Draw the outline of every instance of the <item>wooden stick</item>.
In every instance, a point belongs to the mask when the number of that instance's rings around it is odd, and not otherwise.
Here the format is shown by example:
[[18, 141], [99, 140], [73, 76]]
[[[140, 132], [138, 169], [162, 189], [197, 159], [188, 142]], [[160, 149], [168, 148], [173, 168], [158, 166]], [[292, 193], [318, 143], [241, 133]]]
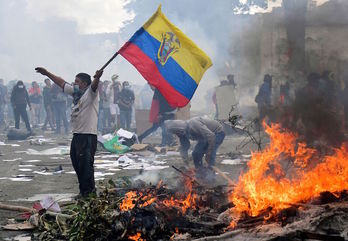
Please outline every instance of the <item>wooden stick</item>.
[[33, 208], [30, 208], [22, 206], [7, 205], [7, 204], [0, 203], [0, 209], [7, 210], [23, 212], [29, 212], [33, 213], [37, 212], [37, 210]]
[[102, 66], [100, 70], [104, 70], [111, 62], [112, 60], [116, 58], [116, 56], [120, 53], [116, 52], [104, 65], [103, 68]]
[[[33, 213], [38, 213], [38, 210], [34, 209], [35, 208], [30, 208], [22, 206], [7, 205], [7, 204], [0, 203], [0, 209], [7, 210], [23, 212], [29, 212], [35, 214]], [[53, 216], [58, 216], [66, 218], [72, 218], [72, 216], [70, 215], [59, 213], [48, 211], [46, 211], [46, 214]]]
[[216, 166], [212, 166], [213, 169], [217, 172], [225, 179], [228, 181], [229, 185], [234, 186], [235, 186], [235, 182], [231, 179], [224, 173], [218, 168]]
[[196, 179], [188, 175], [179, 169], [177, 168], [173, 165], [172, 164], [172, 168], [173, 168], [184, 176], [188, 178], [193, 182], [200, 186], [202, 186]]

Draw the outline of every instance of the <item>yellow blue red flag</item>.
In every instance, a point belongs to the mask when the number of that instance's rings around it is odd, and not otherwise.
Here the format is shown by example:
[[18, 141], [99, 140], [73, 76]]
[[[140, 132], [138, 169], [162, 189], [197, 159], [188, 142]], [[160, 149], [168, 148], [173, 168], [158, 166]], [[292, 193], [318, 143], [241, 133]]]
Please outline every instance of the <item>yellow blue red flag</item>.
[[179, 29], [168, 20], [161, 10], [161, 5], [153, 15], [131, 38], [118, 52], [133, 65], [151, 85], [156, 87], [162, 94], [172, 107], [183, 107], [190, 101], [204, 73], [212, 64], [210, 58], [191, 40]]

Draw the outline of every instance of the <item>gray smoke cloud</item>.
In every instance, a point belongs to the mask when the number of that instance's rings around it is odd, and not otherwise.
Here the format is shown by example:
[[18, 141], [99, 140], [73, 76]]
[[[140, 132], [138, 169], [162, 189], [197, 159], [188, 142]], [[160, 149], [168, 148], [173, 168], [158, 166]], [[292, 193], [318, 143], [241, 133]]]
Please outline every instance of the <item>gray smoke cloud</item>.
[[[0, 77], [7, 81], [15, 79], [20, 79], [26, 82], [43, 80], [42, 76], [35, 73], [34, 68], [38, 66], [42, 66], [59, 75], [69, 82], [73, 81], [75, 74], [82, 71], [92, 74], [108, 60], [156, 10], [160, 3], [162, 3], [162, 10], [170, 20], [186, 34], [212, 58], [214, 66], [206, 72], [199, 86], [193, 99], [194, 103], [200, 102], [196, 107], [203, 108], [202, 103], [206, 91], [219, 83], [219, 78], [217, 71], [228, 55], [227, 50], [233, 24], [230, 20], [233, 11], [229, 1], [225, 0], [214, 3], [210, 1], [158, 1], [104, 1], [100, 3], [80, 1], [10, 0], [1, 0], [0, 5], [0, 62]], [[121, 82], [127, 80], [134, 84], [145, 84], [146, 82], [133, 66], [119, 56], [105, 71], [103, 78], [109, 80], [112, 74], [119, 73]]]
[[[214, 65], [205, 74], [192, 100], [192, 109], [206, 109], [205, 103], [205, 96], [208, 90], [219, 84], [233, 68], [229, 68], [233, 60], [231, 56], [231, 42], [240, 40], [244, 25], [240, 25], [240, 18], [233, 15], [233, 7], [230, 0], [222, 0], [216, 1], [204, 0], [200, 1], [186, 0], [169, 1], [151, 0], [106, 0], [101, 2], [93, 1], [63, 0], [58, 1], [36, 0], [0, 0], [0, 77], [8, 81], [15, 79], [20, 79], [27, 82], [44, 80], [43, 77], [35, 73], [34, 68], [38, 66], [42, 66], [59, 75], [69, 82], [73, 81], [75, 74], [79, 72], [86, 72], [92, 75], [133, 35], [156, 10], [158, 6], [162, 3], [162, 10], [167, 17], [211, 57]], [[146, 82], [131, 64], [130, 64], [120, 56], [104, 71], [103, 79], [109, 79], [114, 73], [118, 73], [121, 81], [129, 81], [133, 84], [145, 84]], [[243, 85], [244, 79], [236, 76], [237, 84]], [[237, 68], [239, 63], [234, 63]]]

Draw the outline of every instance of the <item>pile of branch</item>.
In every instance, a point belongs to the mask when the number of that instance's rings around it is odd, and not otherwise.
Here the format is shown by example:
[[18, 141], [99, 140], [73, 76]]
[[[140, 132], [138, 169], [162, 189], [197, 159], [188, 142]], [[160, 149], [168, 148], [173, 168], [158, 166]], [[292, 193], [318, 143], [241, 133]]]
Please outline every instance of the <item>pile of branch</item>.
[[[105, 189], [100, 193], [99, 197], [92, 197], [87, 200], [81, 200], [76, 204], [65, 207], [63, 210], [65, 217], [48, 215], [44, 214], [39, 217], [38, 225], [38, 229], [40, 233], [40, 240], [168, 240], [189, 239], [220, 234], [224, 232], [224, 228], [229, 224], [217, 220], [218, 216], [222, 209], [228, 208], [225, 190], [224, 186], [216, 187], [211, 189], [197, 185], [193, 185], [189, 193], [187, 190], [178, 190], [169, 188], [161, 182], [157, 185], [137, 185], [133, 184], [127, 187], [117, 188], [111, 182], [105, 185]], [[193, 196], [195, 197], [194, 204], [190, 207], [185, 206], [187, 201]], [[180, 200], [175, 205], [171, 205], [169, 201], [175, 201]], [[127, 199], [132, 201], [126, 205]], [[135, 196], [130, 196], [131, 192]]]

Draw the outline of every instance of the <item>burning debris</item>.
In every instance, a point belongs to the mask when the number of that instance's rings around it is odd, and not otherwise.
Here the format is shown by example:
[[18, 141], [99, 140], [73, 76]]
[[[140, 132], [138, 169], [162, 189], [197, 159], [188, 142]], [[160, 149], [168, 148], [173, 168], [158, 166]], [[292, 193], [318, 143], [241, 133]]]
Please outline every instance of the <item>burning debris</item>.
[[200, 240], [273, 240], [344, 240], [348, 238], [348, 171], [347, 166], [348, 148], [344, 143], [340, 148], [325, 148], [325, 152], [315, 146], [308, 146], [298, 135], [281, 128], [279, 124], [264, 125], [265, 131], [270, 137], [270, 142], [263, 151], [253, 152], [248, 163], [248, 169], [240, 177], [237, 183], [229, 182], [230, 186], [217, 186], [210, 188], [201, 181], [194, 178], [196, 174], [191, 170], [184, 170], [173, 167], [183, 177], [175, 184], [161, 181], [155, 185], [147, 184], [138, 179], [117, 179], [115, 183], [111, 181], [104, 186], [98, 197], [93, 197], [66, 205], [61, 205], [62, 213], [53, 213], [42, 208], [30, 214], [26, 219], [40, 231], [37, 235], [40, 240]]
[[208, 189], [202, 186], [198, 186], [190, 179], [184, 178], [175, 189], [170, 189], [161, 181], [155, 186], [142, 183], [136, 185], [135, 183], [129, 187], [117, 188], [111, 181], [98, 198], [91, 198], [85, 201], [81, 201], [76, 205], [66, 208], [65, 212], [72, 218], [64, 220], [56, 219], [52, 220], [50, 216], [43, 214], [39, 220], [39, 228], [41, 232], [40, 238], [44, 240], [47, 239], [57, 238], [75, 240], [168, 240], [178, 240], [173, 238], [185, 233], [184, 237], [198, 237], [222, 234], [227, 224], [217, 220], [221, 208], [228, 203], [226, 191], [226, 187], [218, 187], [214, 189]]

